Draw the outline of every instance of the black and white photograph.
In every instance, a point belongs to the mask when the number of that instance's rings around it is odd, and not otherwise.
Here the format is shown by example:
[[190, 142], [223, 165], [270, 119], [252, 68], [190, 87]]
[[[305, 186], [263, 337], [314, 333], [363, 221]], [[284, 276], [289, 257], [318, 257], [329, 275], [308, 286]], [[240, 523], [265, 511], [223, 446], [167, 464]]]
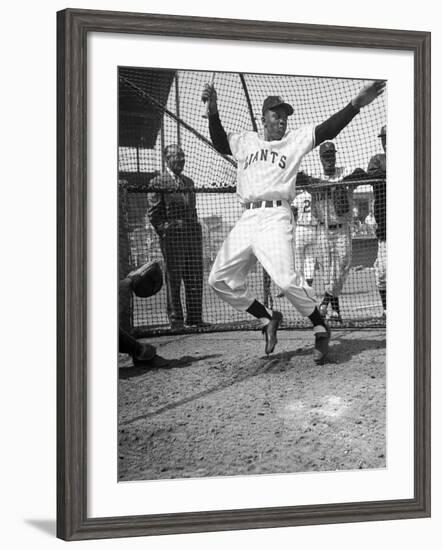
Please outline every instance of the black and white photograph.
[[430, 269], [431, 243], [430, 188], [430, 71], [431, 33], [426, 31], [332, 24], [235, 19], [221, 17], [66, 9], [57, 14], [57, 536], [63, 541], [236, 531], [302, 526], [300, 534], [322, 524], [325, 537], [339, 524], [427, 518], [431, 515]]
[[386, 366], [387, 280], [387, 81], [288, 74], [265, 74], [119, 66], [118, 71], [118, 140], [116, 185], [118, 189], [118, 445], [118, 482], [133, 481], [385, 469], [388, 461], [386, 439]]

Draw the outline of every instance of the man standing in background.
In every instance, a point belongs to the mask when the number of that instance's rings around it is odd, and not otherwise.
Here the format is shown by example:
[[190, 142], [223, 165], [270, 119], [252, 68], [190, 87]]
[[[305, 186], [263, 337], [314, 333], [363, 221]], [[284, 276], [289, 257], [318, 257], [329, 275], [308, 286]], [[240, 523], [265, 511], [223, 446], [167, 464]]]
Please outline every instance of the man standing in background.
[[329, 140], [321, 144], [319, 152], [323, 173], [320, 180], [330, 183], [335, 183], [339, 185], [330, 185], [311, 193], [313, 198], [313, 215], [318, 219], [318, 259], [322, 266], [324, 275], [325, 291], [319, 310], [322, 316], [326, 318], [328, 306], [331, 305], [330, 319], [335, 321], [342, 322], [339, 299], [340, 295], [351, 265], [351, 230], [353, 189], [340, 183], [349, 173], [345, 168], [336, 166], [336, 149], [334, 143]]
[[370, 177], [380, 179], [378, 183], [373, 184], [374, 202], [374, 215], [377, 225], [376, 234], [378, 241], [378, 251], [375, 263], [376, 282], [383, 306], [384, 316], [386, 315], [387, 304], [386, 297], [387, 292], [386, 287], [386, 267], [387, 259], [386, 236], [386, 127], [384, 124], [378, 136], [381, 140], [382, 147], [384, 152], [374, 155], [371, 159], [368, 166], [367, 172]]
[[182, 280], [184, 284], [186, 297], [186, 326], [202, 326], [203, 261], [202, 246], [202, 233], [200, 224], [197, 217], [195, 187], [193, 180], [182, 174], [185, 163], [185, 156], [181, 147], [173, 143], [165, 148], [164, 153], [166, 164], [165, 172], [153, 179], [151, 183], [153, 190], [148, 196], [148, 216], [159, 237], [162, 254], [164, 259], [167, 290], [167, 311], [171, 327], [176, 330], [184, 327], [184, 318], [180, 295]]

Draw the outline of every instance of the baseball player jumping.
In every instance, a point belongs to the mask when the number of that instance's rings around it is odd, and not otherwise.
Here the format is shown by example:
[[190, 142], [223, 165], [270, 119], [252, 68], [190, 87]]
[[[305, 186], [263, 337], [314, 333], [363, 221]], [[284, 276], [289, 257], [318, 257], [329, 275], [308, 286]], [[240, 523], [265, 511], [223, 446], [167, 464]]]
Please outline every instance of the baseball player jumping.
[[293, 246], [293, 217], [290, 205], [295, 196], [296, 176], [302, 158], [323, 141], [334, 138], [358, 114], [360, 109], [374, 101], [384, 90], [385, 82], [375, 81], [363, 87], [348, 105], [321, 124], [302, 126], [295, 130], [287, 131], [288, 117], [294, 113], [293, 107], [278, 96], [270, 96], [265, 99], [262, 109], [263, 138], [256, 132], [225, 133], [218, 113], [217, 94], [213, 84], [207, 84], [202, 91], [202, 100], [207, 103], [210, 136], [215, 149], [222, 154], [232, 155], [238, 161], [237, 193], [245, 208], [242, 215], [219, 250], [209, 277], [209, 284], [222, 299], [239, 311], [246, 311], [262, 321], [265, 340], [265, 351], [268, 355], [273, 351], [277, 342], [277, 330], [282, 320], [282, 314], [276, 310], [271, 311], [258, 301], [246, 284], [247, 274], [257, 260], [298, 311], [312, 322], [315, 338], [314, 361], [319, 364], [325, 360], [329, 349], [330, 331], [319, 312], [312, 289], [295, 269]]

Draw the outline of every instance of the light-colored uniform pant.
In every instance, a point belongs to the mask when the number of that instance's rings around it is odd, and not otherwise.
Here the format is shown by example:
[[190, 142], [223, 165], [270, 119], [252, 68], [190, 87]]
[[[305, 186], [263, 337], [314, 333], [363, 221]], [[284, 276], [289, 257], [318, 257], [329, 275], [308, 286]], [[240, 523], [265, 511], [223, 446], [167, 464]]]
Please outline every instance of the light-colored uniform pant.
[[218, 252], [209, 277], [209, 284], [221, 298], [239, 311], [246, 311], [256, 298], [247, 285], [246, 280], [247, 274], [258, 260], [274, 282], [303, 316], [311, 316], [316, 306], [313, 290], [305, 283], [303, 276], [295, 271], [294, 256], [294, 237], [292, 212], [287, 202], [283, 201], [283, 206], [265, 207], [245, 210]]
[[377, 286], [381, 291], [386, 289], [387, 263], [387, 250], [386, 241], [378, 240], [378, 251], [376, 260], [374, 264], [376, 278], [376, 282]]
[[318, 256], [323, 268], [325, 288], [326, 292], [336, 297], [340, 295], [344, 284], [348, 275], [351, 263], [351, 234], [349, 224], [344, 224], [342, 227], [334, 229], [327, 228], [325, 225], [320, 225], [318, 229]]
[[317, 240], [318, 234], [316, 225], [303, 225], [297, 224], [295, 231], [295, 269], [304, 275], [305, 279], [313, 279], [317, 254]]

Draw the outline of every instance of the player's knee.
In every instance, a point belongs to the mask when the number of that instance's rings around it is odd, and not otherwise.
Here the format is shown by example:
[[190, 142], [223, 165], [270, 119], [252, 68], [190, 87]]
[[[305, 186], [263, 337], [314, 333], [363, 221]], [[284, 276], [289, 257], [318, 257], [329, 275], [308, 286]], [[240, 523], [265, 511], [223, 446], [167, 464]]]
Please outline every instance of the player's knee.
[[279, 278], [278, 277], [278, 281], [275, 281], [277, 285], [281, 290], [284, 294], [285, 293], [289, 292], [293, 284], [296, 284], [295, 277], [296, 276], [290, 276], [292, 277], [287, 276], [283, 276]]
[[216, 270], [212, 269], [210, 273], [208, 279], [208, 285], [216, 291], [218, 289], [220, 281], [219, 276], [218, 278]]

